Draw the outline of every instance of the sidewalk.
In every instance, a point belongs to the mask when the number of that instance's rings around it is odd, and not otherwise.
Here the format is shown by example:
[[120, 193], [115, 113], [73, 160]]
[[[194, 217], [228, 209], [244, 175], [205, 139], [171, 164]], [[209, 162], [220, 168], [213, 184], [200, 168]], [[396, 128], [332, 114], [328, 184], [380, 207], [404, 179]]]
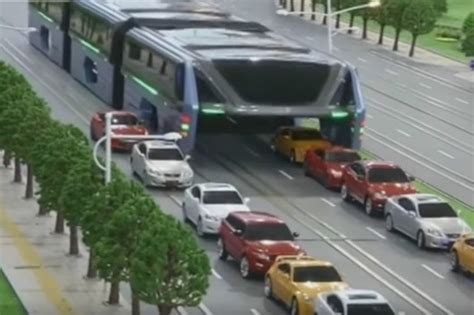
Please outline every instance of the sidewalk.
[[55, 218], [54, 214], [42, 217], [36, 216], [38, 206], [35, 200], [23, 200], [25, 184], [12, 184], [13, 172], [12, 168], [6, 169], [0, 166], [0, 265], [11, 284], [30, 315], [119, 315], [131, 313], [130, 307], [122, 297], [121, 306], [108, 306], [104, 304], [108, 296], [108, 287], [104, 287], [104, 282], [97, 280], [84, 280], [83, 276], [87, 270], [88, 252], [82, 243], [80, 248], [82, 256], [78, 257], [67, 256], [69, 239], [67, 234], [63, 235], [52, 234]]
[[[384, 45], [377, 45], [379, 34], [372, 31], [368, 30], [367, 35], [368, 38], [362, 41], [369, 43], [375, 49], [382, 49], [392, 53], [404, 60], [429, 65], [443, 66], [449, 68], [455, 72], [454, 75], [459, 78], [474, 83], [474, 72], [469, 69], [468, 65], [419, 47], [415, 47], [415, 56], [411, 58], [407, 56], [411, 46], [401, 41], [399, 43], [399, 52], [392, 51], [392, 48], [394, 40], [393, 38], [384, 36]], [[307, 12], [303, 18], [308, 22], [321, 26], [323, 16], [316, 14], [315, 22], [311, 20], [311, 1], [305, 1], [305, 12]], [[349, 36], [361, 40], [362, 27], [358, 32], [351, 34], [344, 32], [343, 36]], [[301, 0], [295, 0], [295, 11], [300, 11], [301, 5]], [[341, 20], [340, 24], [340, 28], [347, 28], [349, 25]], [[323, 8], [319, 3], [316, 8], [317, 12], [322, 12]], [[275, 0], [276, 7], [279, 7], [279, 0]], [[332, 22], [335, 24], [335, 17]]]

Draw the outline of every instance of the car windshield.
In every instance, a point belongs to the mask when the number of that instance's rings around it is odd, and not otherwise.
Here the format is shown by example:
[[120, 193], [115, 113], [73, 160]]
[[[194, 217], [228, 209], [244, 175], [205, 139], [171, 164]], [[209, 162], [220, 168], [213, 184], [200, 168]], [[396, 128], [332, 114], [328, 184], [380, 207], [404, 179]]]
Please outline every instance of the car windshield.
[[295, 282], [338, 282], [342, 281], [341, 277], [335, 268], [331, 266], [307, 266], [303, 267], [295, 267], [294, 271], [293, 280]]
[[294, 130], [296, 131], [292, 131], [292, 139], [295, 140], [299, 141], [300, 140], [322, 140], [323, 138], [319, 131], [317, 130]]
[[391, 307], [388, 304], [384, 303], [375, 303], [373, 304], [348, 304], [347, 307], [347, 315], [393, 315], [395, 314]]
[[419, 211], [420, 217], [425, 218], [431, 218], [452, 217], [457, 217], [457, 215], [453, 208], [447, 203], [422, 203], [424, 204], [419, 204]]
[[112, 124], [115, 125], [136, 125], [138, 124], [138, 120], [135, 116], [131, 115], [114, 115], [112, 118]]
[[260, 224], [254, 223], [247, 226], [244, 237], [245, 239], [253, 241], [260, 240], [288, 241], [293, 241], [294, 239], [292, 234], [287, 225], [283, 223], [265, 224]]
[[243, 204], [243, 202], [241, 198], [237, 192], [235, 191], [206, 191], [204, 194], [203, 199], [203, 203], [206, 204]]
[[373, 168], [369, 170], [368, 177], [368, 181], [374, 183], [389, 183], [391, 182], [396, 183], [400, 183], [409, 182], [408, 177], [402, 169], [398, 168]]
[[155, 148], [149, 150], [148, 157], [149, 160], [183, 160], [183, 157], [180, 151], [175, 148], [166, 148], [168, 149], [161, 148], [159, 149]]
[[354, 152], [327, 152], [325, 156], [325, 160], [329, 162], [349, 163], [352, 162], [356, 161], [361, 160], [361, 158], [358, 153]]

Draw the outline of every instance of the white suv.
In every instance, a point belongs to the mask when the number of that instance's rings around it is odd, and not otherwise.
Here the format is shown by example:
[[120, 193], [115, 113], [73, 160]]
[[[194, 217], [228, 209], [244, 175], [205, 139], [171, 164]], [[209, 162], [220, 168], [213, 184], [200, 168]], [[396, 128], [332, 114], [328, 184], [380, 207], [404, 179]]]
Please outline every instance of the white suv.
[[177, 144], [173, 142], [158, 140], [153, 140], [149, 141], [145, 141], [135, 144], [132, 150], [130, 159], [132, 172], [140, 178], [146, 186], [165, 187], [190, 187], [193, 183], [194, 174], [188, 163], [190, 156], [184, 156]]
[[346, 290], [322, 293], [316, 299], [315, 303], [316, 307], [314, 315], [396, 315], [392, 307], [386, 299], [377, 292], [369, 290], [348, 289]]
[[248, 198], [243, 198], [236, 188], [230, 184], [218, 183], [205, 183], [201, 184], [197, 184], [189, 188], [185, 192], [184, 201], [182, 205], [183, 215], [184, 222], [189, 221], [196, 225], [197, 234], [203, 237], [206, 233], [213, 234], [217, 234], [222, 220], [231, 212], [236, 211], [251, 211], [247, 205], [249, 200]]

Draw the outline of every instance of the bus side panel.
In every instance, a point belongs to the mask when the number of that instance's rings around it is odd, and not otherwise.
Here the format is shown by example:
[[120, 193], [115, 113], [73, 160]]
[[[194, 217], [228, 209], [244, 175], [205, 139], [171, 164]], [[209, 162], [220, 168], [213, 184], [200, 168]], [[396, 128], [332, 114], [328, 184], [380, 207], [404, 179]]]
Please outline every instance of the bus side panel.
[[197, 90], [196, 75], [195, 75], [193, 66], [189, 63], [185, 64], [184, 89], [184, 101], [183, 114], [190, 118], [191, 122], [189, 125], [189, 129], [187, 132], [187, 136], [181, 140], [181, 147], [186, 153], [190, 153], [194, 148], [196, 140], [197, 134], [198, 119], [199, 109], [199, 102]]
[[108, 60], [104, 55], [92, 51], [91, 48], [85, 46], [75, 37], [71, 37], [71, 76], [81, 83], [99, 98], [106, 103], [112, 106], [113, 99], [114, 77], [114, 65], [110, 64]]
[[37, 29], [37, 31], [29, 33], [29, 43], [44, 54], [58, 66], [63, 67], [63, 62], [66, 40], [65, 42], [66, 34], [60, 29], [59, 25], [51, 21], [46, 20], [38, 11], [30, 7], [29, 10], [28, 25]]
[[366, 108], [360, 84], [360, 79], [358, 73], [354, 67], [350, 67], [350, 72], [352, 79], [352, 84], [354, 99], [356, 107], [355, 119], [353, 128], [352, 132], [353, 136], [352, 148], [357, 150], [361, 149], [362, 144], [361, 135], [362, 137], [366, 116]]

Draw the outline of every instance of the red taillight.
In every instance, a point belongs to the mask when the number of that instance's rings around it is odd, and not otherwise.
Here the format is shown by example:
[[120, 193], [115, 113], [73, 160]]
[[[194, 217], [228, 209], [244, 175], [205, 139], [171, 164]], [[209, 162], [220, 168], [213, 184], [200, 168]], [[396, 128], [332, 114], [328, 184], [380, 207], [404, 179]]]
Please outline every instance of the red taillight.
[[190, 124], [192, 120], [190, 116], [185, 114], [184, 113], [181, 117], [181, 123], [186, 124]]

